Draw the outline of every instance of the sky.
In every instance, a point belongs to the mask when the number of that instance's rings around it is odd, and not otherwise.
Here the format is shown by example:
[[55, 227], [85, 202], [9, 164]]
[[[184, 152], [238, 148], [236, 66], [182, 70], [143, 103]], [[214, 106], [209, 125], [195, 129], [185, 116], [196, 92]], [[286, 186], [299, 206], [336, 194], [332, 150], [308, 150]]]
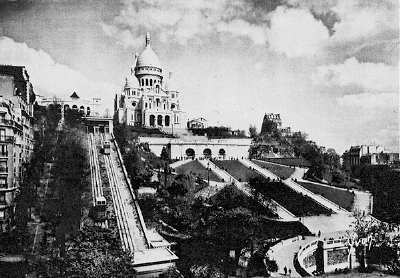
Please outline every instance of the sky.
[[120, 91], [134, 61], [134, 54], [143, 50], [146, 32], [150, 32], [153, 47], [164, 66], [164, 72], [172, 71], [183, 95], [182, 105], [189, 118], [204, 116], [211, 125], [223, 125], [247, 130], [250, 125], [256, 125], [259, 131], [264, 113], [280, 113], [284, 125], [306, 132], [311, 140], [341, 153], [352, 145], [376, 143], [383, 145], [390, 151], [399, 151], [399, 9], [397, 0], [177, 0], [10, 0], [0, 0], [0, 64], [26, 65], [37, 94], [48, 96], [66, 96], [75, 91], [82, 97], [100, 97], [112, 112], [114, 94]]

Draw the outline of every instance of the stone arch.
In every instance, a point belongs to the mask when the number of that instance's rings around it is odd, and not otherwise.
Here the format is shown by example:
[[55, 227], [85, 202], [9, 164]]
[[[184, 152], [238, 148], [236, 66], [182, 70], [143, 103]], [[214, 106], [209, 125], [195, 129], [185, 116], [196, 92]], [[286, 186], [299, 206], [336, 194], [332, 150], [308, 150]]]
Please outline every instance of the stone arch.
[[155, 115], [150, 115], [149, 120], [150, 126], [154, 127], [155, 125]]
[[221, 148], [220, 148], [218, 153], [221, 157], [225, 157], [226, 153], [225, 149]]
[[163, 119], [162, 115], [158, 115], [157, 118], [157, 125], [162, 126], [163, 124]]
[[203, 155], [208, 158], [210, 158], [212, 156], [212, 152], [210, 148], [205, 148], [203, 151]]
[[192, 148], [187, 148], [185, 152], [188, 157], [195, 157], [195, 150]]
[[168, 115], [166, 115], [165, 118], [164, 122], [165, 120], [165, 126], [167, 126], [167, 128], [170, 124], [170, 116]]

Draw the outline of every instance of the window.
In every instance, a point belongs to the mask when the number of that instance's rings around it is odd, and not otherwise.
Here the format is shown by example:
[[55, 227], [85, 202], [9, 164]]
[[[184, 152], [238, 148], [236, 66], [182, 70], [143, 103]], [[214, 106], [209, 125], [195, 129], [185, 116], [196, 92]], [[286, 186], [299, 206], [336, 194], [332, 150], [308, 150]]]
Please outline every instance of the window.
[[0, 154], [3, 156], [7, 156], [8, 154], [7, 149], [7, 145], [1, 145], [0, 148]]
[[150, 85], [148, 84], [148, 80], [147, 78], [145, 82], [146, 86]]
[[0, 203], [4, 204], [5, 202], [6, 204], [5, 192], [0, 192]]
[[6, 188], [7, 186], [7, 182], [6, 178], [1, 178], [0, 181], [0, 188]]
[[[7, 170], [7, 161], [0, 161], [0, 172], [2, 173], [7, 172], [8, 168]], [[21, 161], [21, 158], [20, 159]]]
[[150, 80], [150, 86], [154, 85], [153, 84], [153, 80]]
[[0, 210], [0, 219], [4, 219], [5, 217], [5, 211], [4, 210]]

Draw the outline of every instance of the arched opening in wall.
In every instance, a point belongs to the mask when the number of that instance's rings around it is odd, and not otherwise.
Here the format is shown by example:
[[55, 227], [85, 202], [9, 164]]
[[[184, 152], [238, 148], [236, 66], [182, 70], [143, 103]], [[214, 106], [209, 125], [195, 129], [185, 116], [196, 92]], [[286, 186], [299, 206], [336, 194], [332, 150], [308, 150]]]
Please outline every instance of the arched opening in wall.
[[77, 110], [78, 110], [78, 106], [76, 105], [74, 105], [73, 104], [72, 109]]
[[163, 124], [163, 119], [162, 115], [158, 115], [157, 118], [157, 124], [158, 126], [162, 126]]
[[222, 147], [220, 150], [219, 148], [219, 155], [223, 158], [225, 158], [226, 152]]
[[171, 108], [172, 110], [176, 108], [176, 105], [175, 104], [171, 104]]
[[165, 117], [165, 126], [167, 126], [167, 128], [170, 124], [170, 117], [171, 116], [167, 115]]
[[64, 111], [66, 111], [70, 109], [69, 105], [67, 104], [65, 104], [64, 107]]
[[90, 116], [90, 111], [91, 113], [90, 108], [91, 107], [87, 107], [86, 109], [87, 113], [86, 112], [87, 116]]
[[79, 112], [83, 114], [84, 114], [85, 110], [84, 106], [80, 106]]
[[156, 100], [156, 105], [158, 108], [160, 104], [160, 100], [158, 97]]
[[195, 157], [195, 153], [194, 149], [190, 148], [187, 148], [185, 152], [188, 157]]
[[207, 148], [203, 150], [203, 153], [204, 157], [209, 158], [211, 158], [212, 154], [212, 153], [211, 149]]
[[144, 86], [144, 79], [141, 79], [141, 85]]
[[154, 115], [150, 115], [149, 119], [150, 123], [150, 126], [153, 127], [155, 126], [155, 116]]

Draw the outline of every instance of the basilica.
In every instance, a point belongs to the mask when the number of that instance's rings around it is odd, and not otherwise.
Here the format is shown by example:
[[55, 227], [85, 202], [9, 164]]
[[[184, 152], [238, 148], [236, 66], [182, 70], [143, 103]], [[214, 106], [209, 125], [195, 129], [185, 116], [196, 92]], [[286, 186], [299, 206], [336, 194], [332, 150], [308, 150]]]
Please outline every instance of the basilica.
[[140, 55], [135, 54], [135, 61], [130, 73], [126, 78], [122, 91], [116, 94], [114, 106], [115, 116], [119, 123], [124, 123], [130, 126], [153, 128], [158, 128], [167, 132], [174, 128], [178, 129], [182, 127], [182, 117], [183, 113], [181, 109], [180, 102], [181, 93], [177, 88], [171, 72], [166, 76], [163, 68], [157, 55], [151, 47], [150, 34], [148, 32], [145, 40], [145, 47]]

